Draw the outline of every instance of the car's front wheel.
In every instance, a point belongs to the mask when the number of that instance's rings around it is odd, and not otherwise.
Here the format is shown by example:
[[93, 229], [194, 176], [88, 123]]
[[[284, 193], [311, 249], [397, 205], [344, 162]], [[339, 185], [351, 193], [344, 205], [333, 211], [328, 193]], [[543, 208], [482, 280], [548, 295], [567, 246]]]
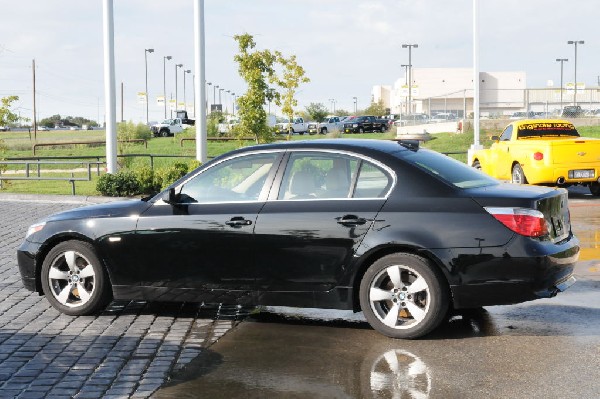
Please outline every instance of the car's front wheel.
[[513, 167], [512, 172], [512, 183], [519, 184], [527, 184], [527, 180], [524, 173], [522, 168], [519, 164], [515, 164]]
[[482, 170], [482, 168], [480, 162], [477, 160], [475, 160], [472, 165], [472, 167], [478, 170]]
[[89, 243], [73, 240], [60, 243], [51, 250], [44, 260], [41, 270], [41, 282], [44, 293], [51, 305], [61, 312], [69, 315], [78, 316], [92, 314], [104, 308], [110, 301], [112, 297], [108, 276], [93, 248]]
[[360, 304], [366, 319], [373, 328], [385, 335], [394, 338], [417, 338], [427, 334], [436, 328], [444, 319], [448, 310], [449, 302], [448, 288], [440, 272], [435, 270], [433, 265], [425, 259], [417, 255], [402, 253], [398, 253], [385, 256], [373, 263], [366, 272], [361, 282], [359, 296]]

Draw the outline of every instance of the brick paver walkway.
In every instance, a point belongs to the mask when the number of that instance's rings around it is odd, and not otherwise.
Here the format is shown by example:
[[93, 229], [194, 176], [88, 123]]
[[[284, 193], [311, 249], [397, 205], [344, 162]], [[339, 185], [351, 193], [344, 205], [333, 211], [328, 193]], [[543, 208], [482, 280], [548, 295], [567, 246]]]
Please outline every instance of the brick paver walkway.
[[244, 314], [236, 307], [204, 306], [197, 304], [130, 302], [114, 301], [100, 316], [74, 317], [59, 314], [44, 298], [23, 288], [16, 261], [16, 251], [22, 240], [28, 226], [46, 215], [82, 205], [75, 203], [68, 204], [56, 202], [4, 200], [0, 196], [0, 398], [49, 398], [53, 397], [98, 398], [148, 397], [167, 380], [170, 373], [180, 369], [234, 326]]

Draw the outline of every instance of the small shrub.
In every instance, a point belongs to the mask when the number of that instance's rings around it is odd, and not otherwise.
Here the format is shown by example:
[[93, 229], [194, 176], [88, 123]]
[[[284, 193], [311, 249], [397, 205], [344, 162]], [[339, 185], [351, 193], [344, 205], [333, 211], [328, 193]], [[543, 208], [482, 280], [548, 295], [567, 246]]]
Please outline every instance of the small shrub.
[[156, 173], [156, 183], [161, 185], [161, 189], [164, 189], [177, 180], [184, 176], [188, 171], [188, 164], [178, 162], [168, 167], [158, 169]]
[[157, 180], [157, 178], [153, 170], [148, 166], [142, 166], [134, 169], [134, 174], [139, 184], [140, 192], [144, 194], [151, 194], [159, 192], [161, 189], [161, 184]]
[[121, 170], [114, 174], [105, 174], [100, 177], [97, 183], [96, 188], [102, 195], [107, 196], [119, 197], [120, 196], [132, 196], [141, 193], [140, 184], [134, 173], [127, 170]]

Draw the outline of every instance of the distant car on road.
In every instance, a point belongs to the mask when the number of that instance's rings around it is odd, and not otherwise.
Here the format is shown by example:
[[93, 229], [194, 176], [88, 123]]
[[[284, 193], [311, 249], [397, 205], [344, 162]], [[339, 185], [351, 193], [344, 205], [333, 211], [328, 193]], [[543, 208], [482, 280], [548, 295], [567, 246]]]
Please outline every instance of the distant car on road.
[[9, 126], [0, 126], [0, 131], [9, 131], [11, 130]]
[[565, 106], [563, 109], [562, 113], [562, 117], [566, 117], [577, 118], [583, 116], [584, 116], [584, 112], [580, 105], [576, 105], [578, 106]]
[[418, 142], [375, 140], [337, 139], [296, 141], [247, 147], [219, 156], [191, 172], [154, 197], [78, 208], [52, 215], [30, 226], [17, 255], [24, 288], [44, 294], [52, 306], [69, 316], [90, 315], [101, 311], [111, 300], [192, 301], [339, 309], [361, 311], [374, 329], [393, 338], [418, 338], [437, 328], [453, 310], [521, 302], [555, 295], [573, 284], [572, 272], [579, 253], [579, 241], [571, 231], [567, 190], [504, 184], [450, 157], [418, 147]]
[[39, 131], [49, 131], [50, 129], [46, 126], [38, 126], [37, 129]]

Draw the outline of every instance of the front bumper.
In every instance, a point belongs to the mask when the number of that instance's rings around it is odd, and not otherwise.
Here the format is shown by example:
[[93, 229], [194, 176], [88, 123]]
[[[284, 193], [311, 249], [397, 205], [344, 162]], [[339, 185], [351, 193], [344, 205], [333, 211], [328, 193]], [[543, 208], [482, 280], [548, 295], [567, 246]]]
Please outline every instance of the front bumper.
[[39, 244], [28, 242], [30, 241], [24, 241], [17, 252], [17, 259], [19, 270], [24, 287], [30, 291], [41, 291], [41, 287], [38, 286], [38, 282], [36, 276], [36, 256], [39, 250]]

